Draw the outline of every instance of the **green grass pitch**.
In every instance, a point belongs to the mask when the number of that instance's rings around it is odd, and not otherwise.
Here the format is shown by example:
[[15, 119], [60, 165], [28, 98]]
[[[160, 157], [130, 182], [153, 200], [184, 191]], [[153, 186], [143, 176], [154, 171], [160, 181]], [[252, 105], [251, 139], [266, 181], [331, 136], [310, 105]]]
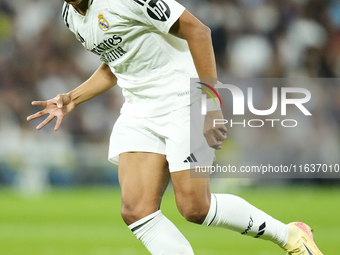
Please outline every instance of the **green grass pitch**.
[[[37, 198], [26, 198], [9, 189], [1, 188], [0, 193], [0, 255], [110, 255], [114, 254], [125, 255], [145, 255], [149, 254], [143, 246], [134, 236], [124, 224], [120, 216], [120, 194], [118, 189], [108, 188], [88, 188], [52, 189]], [[339, 254], [340, 248], [340, 188], [317, 188], [309, 186], [298, 187], [248, 188], [240, 191], [236, 194], [268, 213], [286, 223], [293, 221], [304, 221], [315, 228], [314, 236], [318, 246], [325, 255]], [[203, 227], [186, 222], [177, 211], [172, 190], [169, 189], [163, 199], [162, 211], [182, 232], [192, 245], [196, 255], [220, 255], [224, 254], [233, 255], [275, 255], [284, 254], [280, 249], [270, 242], [242, 236], [238, 233], [223, 229], [218, 229]]]

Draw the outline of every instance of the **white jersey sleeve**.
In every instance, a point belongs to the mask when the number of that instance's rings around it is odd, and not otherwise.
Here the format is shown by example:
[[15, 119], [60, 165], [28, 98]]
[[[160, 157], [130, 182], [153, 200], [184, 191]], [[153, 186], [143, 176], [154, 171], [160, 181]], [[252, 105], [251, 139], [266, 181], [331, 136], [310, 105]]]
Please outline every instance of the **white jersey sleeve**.
[[76, 11], [72, 6], [71, 4], [64, 2], [64, 4], [62, 10], [62, 17], [65, 24], [70, 31], [74, 33], [78, 41], [82, 42], [83, 44], [84, 40], [81, 35], [77, 32], [76, 25], [75, 27], [76, 22], [74, 19], [74, 15], [71, 15], [71, 12], [75, 13]]
[[75, 34], [75, 30], [71, 14], [71, 11], [74, 11], [73, 6], [72, 8], [71, 4], [64, 2], [64, 4], [62, 10], [62, 17], [65, 24], [69, 29], [69, 30]]
[[62, 9], [62, 17], [65, 24], [68, 28], [70, 28], [69, 21], [69, 17], [70, 5], [68, 3], [64, 2]]
[[178, 19], [181, 16], [185, 9], [186, 8], [174, 0], [120, 0], [120, 3], [126, 8], [123, 15], [130, 16], [127, 18], [138, 20], [143, 23], [154, 27], [162, 33], [167, 34], [172, 26]]

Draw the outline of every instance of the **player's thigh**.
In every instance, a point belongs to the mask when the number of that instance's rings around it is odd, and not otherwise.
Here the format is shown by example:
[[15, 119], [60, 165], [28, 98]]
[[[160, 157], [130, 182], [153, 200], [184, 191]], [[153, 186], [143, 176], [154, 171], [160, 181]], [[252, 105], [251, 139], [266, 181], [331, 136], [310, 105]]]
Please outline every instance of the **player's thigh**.
[[177, 207], [182, 215], [188, 220], [197, 223], [202, 223], [205, 217], [209, 210], [211, 197], [209, 178], [190, 178], [190, 170], [185, 170], [171, 173], [171, 178], [175, 194]]
[[143, 152], [126, 152], [119, 155], [119, 182], [121, 187], [122, 205], [122, 215], [124, 220], [128, 225], [158, 210], [159, 209], [162, 197], [170, 179], [170, 176], [165, 155], [155, 153]]

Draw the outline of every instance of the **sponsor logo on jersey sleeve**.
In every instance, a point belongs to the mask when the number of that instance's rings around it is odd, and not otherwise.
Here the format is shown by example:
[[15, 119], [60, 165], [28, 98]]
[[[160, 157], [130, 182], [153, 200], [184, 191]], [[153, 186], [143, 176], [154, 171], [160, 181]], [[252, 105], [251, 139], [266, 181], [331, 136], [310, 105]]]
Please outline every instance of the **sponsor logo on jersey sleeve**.
[[99, 13], [98, 17], [99, 21], [98, 19], [98, 24], [101, 30], [104, 31], [108, 31], [109, 29], [109, 24], [107, 20], [105, 19], [103, 14]]
[[134, 0], [136, 3], [146, 8], [148, 15], [153, 19], [164, 22], [168, 20], [171, 14], [170, 8], [169, 7], [164, 1], [160, 0]]

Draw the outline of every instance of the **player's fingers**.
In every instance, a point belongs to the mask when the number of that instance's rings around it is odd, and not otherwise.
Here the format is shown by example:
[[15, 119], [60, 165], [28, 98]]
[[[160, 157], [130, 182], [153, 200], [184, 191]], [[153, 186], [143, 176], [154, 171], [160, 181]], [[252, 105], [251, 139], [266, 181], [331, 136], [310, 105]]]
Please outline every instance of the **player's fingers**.
[[57, 95], [56, 99], [55, 97], [56, 103], [58, 108], [62, 108], [64, 104], [62, 95], [58, 94], [60, 95]]
[[27, 121], [29, 121], [43, 116], [47, 114], [47, 112], [44, 108], [44, 110], [38, 112], [27, 117]]
[[54, 99], [56, 103], [58, 108], [61, 108], [66, 105], [70, 103], [70, 96], [67, 94], [58, 94]]
[[222, 149], [222, 141], [216, 140], [212, 146], [209, 147], [211, 147], [218, 150]]
[[222, 148], [222, 142], [221, 141], [217, 141], [215, 142], [211, 145], [209, 146], [212, 148], [216, 149], [217, 150], [221, 150]]
[[225, 125], [222, 125], [218, 126], [218, 128], [222, 133], [226, 134], [227, 133], [227, 129]]
[[226, 139], [227, 137], [226, 132], [223, 132], [219, 129], [215, 129], [214, 132], [215, 137], [217, 141], [222, 141]]
[[42, 129], [42, 128], [54, 119], [54, 116], [50, 115], [49, 115], [43, 122], [39, 124], [36, 128], [38, 130]]
[[218, 139], [213, 132], [208, 132], [210, 133], [205, 135], [206, 137], [207, 142], [210, 147], [218, 150], [222, 149], [221, 145], [223, 140]]
[[61, 124], [63, 117], [57, 117], [57, 121], [55, 127], [54, 126], [54, 131], [57, 131], [59, 128]]
[[35, 106], [37, 106], [46, 107], [47, 103], [46, 101], [32, 101], [31, 104]]

